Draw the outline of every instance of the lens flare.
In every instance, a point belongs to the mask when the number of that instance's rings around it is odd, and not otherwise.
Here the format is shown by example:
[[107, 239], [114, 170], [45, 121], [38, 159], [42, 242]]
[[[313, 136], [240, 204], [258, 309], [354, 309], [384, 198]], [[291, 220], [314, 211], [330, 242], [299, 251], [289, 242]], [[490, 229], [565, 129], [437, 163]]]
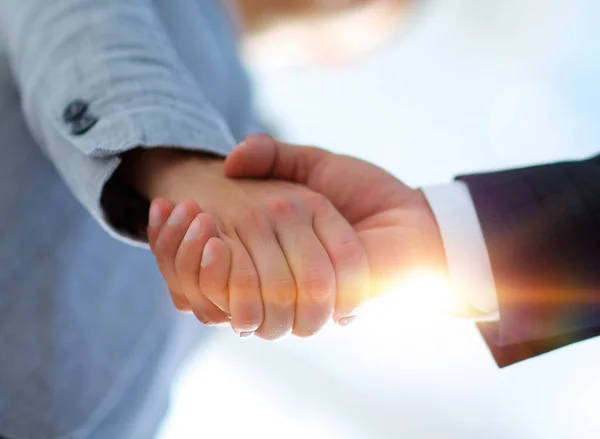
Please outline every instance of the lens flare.
[[401, 316], [404, 321], [418, 321], [445, 318], [449, 316], [474, 317], [481, 314], [475, 310], [454, 291], [451, 283], [447, 276], [435, 271], [426, 269], [417, 269], [405, 276], [399, 281], [387, 288], [386, 293], [373, 301], [370, 312], [381, 317], [382, 313], [390, 313], [397, 317]]

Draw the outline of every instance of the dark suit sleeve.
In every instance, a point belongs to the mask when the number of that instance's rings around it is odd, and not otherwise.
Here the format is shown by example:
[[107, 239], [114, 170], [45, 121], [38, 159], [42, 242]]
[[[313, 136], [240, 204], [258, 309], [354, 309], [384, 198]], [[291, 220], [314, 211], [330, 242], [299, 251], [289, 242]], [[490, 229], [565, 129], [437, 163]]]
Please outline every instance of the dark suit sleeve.
[[458, 177], [468, 185], [480, 222], [488, 251], [498, 297], [500, 318], [498, 322], [479, 324], [480, 330], [500, 367], [588, 338], [600, 335], [600, 155], [585, 161], [558, 163], [513, 170]]

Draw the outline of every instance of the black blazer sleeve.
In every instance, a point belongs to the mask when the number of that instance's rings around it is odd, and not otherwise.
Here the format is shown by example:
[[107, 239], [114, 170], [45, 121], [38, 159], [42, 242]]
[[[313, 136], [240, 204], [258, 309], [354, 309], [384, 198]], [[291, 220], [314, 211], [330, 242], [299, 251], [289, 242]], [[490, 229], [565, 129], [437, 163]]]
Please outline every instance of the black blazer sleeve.
[[600, 155], [588, 160], [558, 163], [519, 169], [457, 177], [468, 185], [479, 218], [489, 255], [498, 296], [500, 318], [498, 322], [479, 323], [479, 327], [499, 366], [505, 366], [584, 339], [600, 335]]

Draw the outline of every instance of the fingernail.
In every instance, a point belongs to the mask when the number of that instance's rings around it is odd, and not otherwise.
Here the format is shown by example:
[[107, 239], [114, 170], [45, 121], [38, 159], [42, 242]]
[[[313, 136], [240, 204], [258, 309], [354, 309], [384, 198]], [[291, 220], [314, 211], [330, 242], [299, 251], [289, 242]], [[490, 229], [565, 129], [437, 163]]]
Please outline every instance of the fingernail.
[[163, 220], [161, 211], [158, 205], [156, 204], [152, 204], [150, 208], [149, 214], [149, 218], [148, 222], [150, 227], [155, 228], [161, 227], [164, 221]]
[[185, 220], [187, 216], [187, 210], [185, 205], [184, 204], [180, 204], [175, 207], [175, 208], [171, 214], [168, 221], [168, 224], [173, 225], [177, 225], [182, 224]]
[[246, 140], [242, 140], [237, 146], [238, 148], [241, 147], [245, 146], [247, 144]]
[[190, 225], [184, 237], [184, 241], [190, 241], [199, 238], [202, 232], [202, 227], [199, 219], [195, 218]]
[[252, 331], [248, 332], [241, 332], [240, 334], [240, 338], [245, 339], [252, 337], [254, 334], [254, 332]]
[[345, 327], [351, 324], [356, 320], [356, 316], [348, 316], [350, 317], [345, 317], [339, 320], [338, 323], [339, 326]]
[[214, 257], [214, 253], [211, 245], [209, 245], [210, 240], [205, 246], [205, 247], [203, 251], [201, 262], [201, 267], [205, 267], [208, 265], [213, 261]]

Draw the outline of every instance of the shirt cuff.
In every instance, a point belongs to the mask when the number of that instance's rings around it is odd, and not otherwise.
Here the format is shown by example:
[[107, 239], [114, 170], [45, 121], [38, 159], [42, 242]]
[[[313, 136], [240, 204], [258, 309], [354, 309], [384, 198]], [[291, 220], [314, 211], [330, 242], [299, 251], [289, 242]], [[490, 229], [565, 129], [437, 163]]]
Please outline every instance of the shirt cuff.
[[[214, 122], [190, 109], [182, 108], [145, 107], [137, 110], [100, 116], [98, 123], [82, 136], [70, 135], [63, 126], [58, 125], [47, 133], [45, 151], [74, 195], [109, 234], [129, 244], [147, 246], [145, 223], [148, 213], [148, 200], [135, 199], [126, 188], [113, 188], [108, 184], [121, 162], [120, 154], [135, 148], [173, 148], [214, 154], [218, 156], [226, 156], [236, 144], [227, 127], [218, 120]], [[134, 227], [122, 227], [132, 223]]]
[[433, 211], [439, 226], [444, 245], [450, 278], [451, 290], [456, 297], [465, 301], [477, 310], [484, 314], [490, 314], [498, 311], [498, 307], [495, 284], [487, 249], [476, 211], [467, 186], [464, 182], [458, 181], [449, 184], [427, 187], [422, 189]]

